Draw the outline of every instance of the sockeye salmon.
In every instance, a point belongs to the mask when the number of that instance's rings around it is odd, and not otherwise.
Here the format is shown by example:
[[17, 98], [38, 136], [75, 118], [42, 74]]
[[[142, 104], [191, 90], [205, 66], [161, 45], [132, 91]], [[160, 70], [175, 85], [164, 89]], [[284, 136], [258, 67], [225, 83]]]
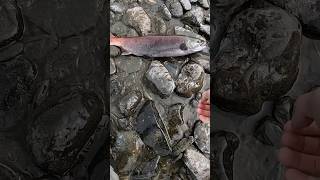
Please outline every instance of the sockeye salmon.
[[110, 45], [117, 46], [123, 50], [122, 55], [128, 55], [132, 54], [137, 56], [158, 57], [172, 57], [183, 56], [187, 55], [201, 51], [206, 48], [207, 48], [207, 44], [205, 40], [200, 39], [192, 37], [176, 35], [174, 36], [154, 36], [132, 37], [116, 37], [110, 34]]

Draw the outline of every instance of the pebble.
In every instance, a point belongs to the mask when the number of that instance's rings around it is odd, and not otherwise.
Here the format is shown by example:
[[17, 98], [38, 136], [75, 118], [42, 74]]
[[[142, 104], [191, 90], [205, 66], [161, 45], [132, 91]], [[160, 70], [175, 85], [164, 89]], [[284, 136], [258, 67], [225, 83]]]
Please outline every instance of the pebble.
[[199, 64], [193, 63], [189, 63], [183, 67], [180, 74], [179, 75], [177, 80], [176, 81], [176, 92], [180, 95], [184, 97], [190, 97], [195, 93], [197, 93], [201, 89], [203, 85], [204, 75], [204, 70]]
[[122, 98], [121, 99], [119, 103], [119, 108], [122, 114], [124, 114], [126, 116], [130, 116], [134, 114], [136, 109], [136, 108], [141, 101], [142, 99], [142, 95], [140, 91], [132, 91]]
[[189, 10], [191, 10], [191, 6], [192, 8], [190, 1], [188, 0], [180, 0], [180, 2], [184, 9], [188, 11]]
[[146, 73], [146, 77], [149, 82], [155, 87], [160, 94], [161, 97], [165, 98], [171, 95], [175, 88], [175, 83], [167, 69], [164, 66], [161, 62], [157, 61], [152, 61], [147, 72]]
[[183, 159], [186, 165], [193, 174], [196, 179], [199, 180], [209, 180], [210, 178], [210, 160], [208, 159], [202, 154], [196, 150], [192, 149], [187, 149], [184, 154]]
[[110, 58], [110, 75], [117, 73], [116, 72], [116, 68], [115, 63], [113, 58]]
[[167, 1], [166, 4], [173, 17], [177, 17], [177, 18], [182, 16], [183, 14], [183, 7], [182, 7], [180, 2], [178, 1], [180, 0], [169, 0], [171, 1]]
[[136, 7], [128, 9], [124, 17], [124, 21], [129, 25], [135, 28], [135, 29], [138, 33], [142, 35], [146, 35], [150, 33], [151, 29], [151, 21], [148, 15], [144, 10], [143, 8], [138, 6], [139, 7]]
[[186, 23], [186, 24], [195, 25], [193, 26], [198, 26], [198, 27], [203, 23], [204, 17], [203, 9], [201, 7], [195, 6], [196, 7], [192, 7], [192, 9], [184, 14], [182, 18], [182, 21]]
[[195, 142], [198, 147], [203, 153], [210, 154], [210, 127], [208, 123], [204, 123], [200, 122], [196, 124], [196, 129], [195, 127], [194, 134]]
[[172, 15], [169, 10], [167, 6], [164, 4], [162, 4], [159, 8], [161, 9], [159, 10], [162, 15], [164, 19], [168, 21], [172, 19]]

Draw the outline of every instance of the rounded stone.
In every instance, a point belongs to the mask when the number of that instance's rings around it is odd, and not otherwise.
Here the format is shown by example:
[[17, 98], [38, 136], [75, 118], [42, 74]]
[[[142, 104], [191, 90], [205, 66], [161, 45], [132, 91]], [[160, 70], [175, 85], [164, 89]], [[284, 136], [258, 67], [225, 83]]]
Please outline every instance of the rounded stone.
[[274, 7], [256, 9], [250, 8], [237, 15], [230, 25], [222, 42], [217, 56], [213, 62], [213, 78], [212, 80], [214, 101], [219, 107], [241, 113], [248, 114], [253, 114], [258, 112], [265, 101], [270, 100], [275, 100], [290, 90], [297, 77], [301, 42], [301, 31], [298, 21], [293, 17], [280, 8]]
[[135, 28], [135, 30], [141, 34], [142, 35], [147, 35], [151, 30], [151, 21], [148, 15], [144, 10], [143, 8], [138, 6], [138, 7], [131, 8], [127, 10], [125, 16], [124, 15], [124, 20], [126, 23], [127, 24]]

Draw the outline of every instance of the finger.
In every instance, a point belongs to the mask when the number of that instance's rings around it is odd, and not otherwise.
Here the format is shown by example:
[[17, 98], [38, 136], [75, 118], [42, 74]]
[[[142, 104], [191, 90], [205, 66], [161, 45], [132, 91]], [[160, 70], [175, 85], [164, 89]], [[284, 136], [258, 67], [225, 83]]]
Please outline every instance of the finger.
[[205, 116], [210, 117], [210, 111], [209, 110], [197, 109], [198, 114], [201, 115]]
[[290, 132], [301, 135], [310, 136], [320, 136], [320, 129], [316, 123], [315, 121], [310, 125], [307, 127], [300, 129], [296, 129], [292, 127], [292, 121], [289, 121], [285, 124], [284, 129], [285, 131]]
[[296, 100], [295, 104], [295, 108], [292, 119], [292, 127], [296, 129], [302, 128], [306, 127], [311, 124], [313, 120], [310, 117], [310, 95], [309, 93], [301, 96]]
[[210, 110], [210, 105], [202, 104], [203, 103], [199, 104], [198, 103], [198, 108], [201, 109], [206, 110]]
[[210, 117], [205, 116], [201, 115], [199, 115], [199, 118], [202, 122], [207, 123], [210, 121]]
[[286, 131], [283, 135], [281, 140], [283, 145], [288, 147], [291, 149], [307, 154], [316, 155], [320, 155], [320, 139], [319, 137], [315, 137], [303, 136], [287, 132]]
[[202, 95], [202, 99], [205, 101], [210, 100], [210, 90], [205, 91]]
[[318, 156], [310, 155], [301, 153], [290, 149], [285, 147], [286, 148], [281, 148], [279, 152], [279, 161], [285, 166], [290, 168], [297, 169], [307, 174], [309, 174], [313, 176], [320, 176], [320, 157]]
[[294, 169], [290, 169], [286, 170], [285, 174], [285, 178], [288, 180], [320, 180], [320, 178], [310, 176], [298, 170]]

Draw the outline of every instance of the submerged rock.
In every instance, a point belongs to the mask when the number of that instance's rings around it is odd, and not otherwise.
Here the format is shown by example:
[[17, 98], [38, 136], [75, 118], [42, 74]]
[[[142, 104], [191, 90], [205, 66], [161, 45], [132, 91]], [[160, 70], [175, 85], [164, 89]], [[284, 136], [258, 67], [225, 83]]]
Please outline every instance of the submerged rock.
[[115, 167], [119, 173], [119, 176], [126, 176], [130, 174], [136, 167], [138, 162], [137, 161], [142, 152], [143, 148], [144, 148], [144, 144], [137, 133], [134, 131], [125, 131], [121, 132], [118, 132], [117, 135], [115, 143], [113, 144], [112, 151], [116, 153], [116, 156], [114, 160], [115, 162]]
[[146, 73], [146, 77], [149, 82], [154, 86], [160, 95], [160, 96], [165, 98], [171, 95], [175, 88], [175, 83], [167, 69], [165, 68], [163, 64], [158, 61], [152, 61], [147, 72]]
[[140, 91], [132, 91], [122, 98], [121, 99], [119, 104], [119, 108], [121, 112], [122, 113], [127, 116], [131, 116], [134, 112], [135, 113], [136, 108], [141, 101], [142, 99], [142, 95]]
[[190, 97], [195, 93], [197, 93], [201, 89], [203, 85], [204, 75], [204, 71], [202, 67], [198, 64], [194, 63], [189, 63], [182, 68], [181, 73], [180, 73], [176, 82], [176, 92], [180, 95], [184, 97]]
[[210, 178], [210, 160], [206, 158], [206, 157], [196, 150], [192, 149], [187, 149], [185, 153], [184, 154], [183, 161], [184, 161], [186, 165], [193, 174], [196, 180], [209, 180]]
[[136, 31], [139, 32], [140, 35], [148, 35], [151, 30], [151, 21], [148, 15], [144, 10], [142, 7], [135, 7], [127, 10], [125, 16], [124, 15], [124, 20], [126, 23], [127, 24], [135, 28]]
[[70, 169], [75, 163], [79, 163], [78, 154], [83, 146], [84, 146], [97, 127], [101, 119], [103, 111], [103, 106], [101, 101], [97, 96], [97, 95], [91, 92], [80, 92], [82, 93], [75, 94], [71, 97], [66, 97], [66, 100], [59, 103], [35, 117], [33, 124], [30, 126], [27, 138], [27, 141], [30, 146], [36, 162], [39, 166], [51, 172], [61, 174]]
[[268, 100], [275, 100], [289, 91], [295, 81], [297, 76], [301, 42], [301, 30], [298, 21], [280, 8], [274, 7], [256, 9], [249, 9], [237, 15], [230, 25], [225, 38], [222, 42], [218, 55], [214, 60], [213, 78], [212, 82], [214, 87], [213, 92], [214, 100], [219, 107], [238, 112], [248, 114], [252, 114], [256, 113], [260, 110], [262, 103]]
[[198, 147], [203, 153], [210, 154], [210, 125], [208, 123], [204, 123], [198, 122], [200, 123], [197, 123], [195, 128], [194, 133], [195, 142]]

